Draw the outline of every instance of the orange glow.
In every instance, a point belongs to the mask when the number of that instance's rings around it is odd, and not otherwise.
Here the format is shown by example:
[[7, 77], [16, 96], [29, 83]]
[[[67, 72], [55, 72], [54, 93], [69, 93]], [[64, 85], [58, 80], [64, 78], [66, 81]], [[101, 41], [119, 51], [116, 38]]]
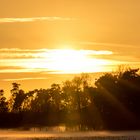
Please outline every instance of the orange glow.
[[[115, 62], [103, 59], [100, 59], [96, 58], [96, 55], [109, 55], [109, 52], [111, 55], [111, 52], [106, 51], [96, 52], [97, 51], [83, 50], [65, 49], [55, 49], [57, 50], [52, 50], [41, 53], [40, 52], [41, 59], [34, 59], [33, 58], [32, 62], [29, 62], [25, 64], [25, 67], [35, 69], [44, 69], [52, 71], [51, 73], [73, 73], [92, 72], [97, 72], [106, 71], [110, 70], [105, 66], [112, 65], [117, 62]], [[90, 55], [95, 55], [95, 57], [90, 57]], [[34, 60], [36, 61], [34, 62], [33, 60]]]

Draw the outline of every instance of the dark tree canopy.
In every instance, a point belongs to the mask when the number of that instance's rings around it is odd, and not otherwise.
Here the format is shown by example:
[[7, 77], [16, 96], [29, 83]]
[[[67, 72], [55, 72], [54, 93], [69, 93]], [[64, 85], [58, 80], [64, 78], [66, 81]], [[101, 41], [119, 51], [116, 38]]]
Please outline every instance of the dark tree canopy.
[[101, 76], [95, 81], [94, 85], [91, 84], [93, 80], [88, 74], [81, 74], [81, 76], [76, 76], [71, 80], [67, 80], [61, 84], [52, 84], [50, 88], [44, 89], [34, 89], [36, 90], [26, 92], [20, 88], [20, 84], [16, 83], [12, 83], [11, 95], [8, 101], [6, 98], [4, 92], [4, 90], [0, 90], [0, 127], [14, 127], [23, 126], [54, 125], [58, 125], [62, 123], [68, 125], [73, 125], [86, 126], [89, 128], [100, 130], [102, 129], [117, 130], [140, 129], [140, 108], [140, 78], [139, 69], [127, 69], [114, 73], [106, 73]]

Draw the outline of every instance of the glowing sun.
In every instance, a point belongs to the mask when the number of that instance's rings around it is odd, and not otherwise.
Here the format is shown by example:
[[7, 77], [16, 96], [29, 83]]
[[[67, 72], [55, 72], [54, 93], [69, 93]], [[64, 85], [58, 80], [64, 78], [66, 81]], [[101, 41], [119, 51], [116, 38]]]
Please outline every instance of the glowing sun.
[[102, 68], [103, 70], [103, 66], [108, 64], [109, 62], [105, 60], [93, 58], [94, 57], [89, 57], [89, 56], [91, 52], [83, 50], [75, 50], [69, 49], [65, 49], [63, 50], [54, 50], [46, 55], [46, 59], [49, 59], [49, 63], [48, 63], [47, 67], [52, 70], [57, 71], [60, 73], [73, 73], [90, 72], [96, 72], [101, 71]]
[[40, 53], [36, 55], [41, 57], [40, 58], [32, 59], [33, 60], [29, 63], [28, 64], [27, 68], [42, 69], [47, 71], [51, 71], [51, 73], [73, 73], [92, 72], [102, 72], [107, 70], [107, 66], [112, 64], [112, 62], [108, 60], [96, 58], [97, 55], [109, 55], [112, 53], [107, 51], [102, 51], [84, 50], [65, 49], [51, 49], [49, 50], [47, 49]]

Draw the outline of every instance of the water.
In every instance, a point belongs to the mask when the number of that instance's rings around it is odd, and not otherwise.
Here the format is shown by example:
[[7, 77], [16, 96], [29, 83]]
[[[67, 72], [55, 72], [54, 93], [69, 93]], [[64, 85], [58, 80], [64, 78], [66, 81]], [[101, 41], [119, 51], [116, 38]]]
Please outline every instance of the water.
[[16, 130], [10, 129], [0, 130], [0, 140], [140, 140], [140, 131], [81, 131], [83, 132], [77, 131], [78, 132], [70, 131], [64, 131], [64, 129], [63, 127], [59, 128], [55, 127], [54, 128], [50, 128], [49, 130], [45, 128], [32, 128], [27, 131], [21, 130]]

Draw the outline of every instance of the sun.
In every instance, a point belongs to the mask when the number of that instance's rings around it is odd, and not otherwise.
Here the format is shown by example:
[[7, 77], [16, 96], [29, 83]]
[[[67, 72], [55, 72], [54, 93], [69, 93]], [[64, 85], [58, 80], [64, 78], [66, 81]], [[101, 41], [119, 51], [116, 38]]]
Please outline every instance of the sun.
[[81, 73], [84, 68], [83, 66], [85, 65], [85, 62], [87, 58], [86, 57], [84, 54], [75, 50], [66, 49], [64, 50], [57, 50], [57, 51], [52, 53], [51, 55], [51, 59], [50, 68], [56, 70], [60, 71], [64, 73], [74, 73], [72, 72], [76, 73], [81, 71]]
[[106, 66], [108, 63], [108, 61], [94, 58], [89, 57], [88, 51], [81, 50], [67, 49], [60, 49], [58, 50], [54, 50], [48, 54], [46, 55], [46, 59], [49, 58], [50, 63], [46, 66], [50, 69], [56, 71], [60, 73], [74, 73], [91, 72], [98, 72], [102, 70], [105, 64]]
[[40, 69], [45, 71], [49, 71], [50, 73], [65, 74], [69, 74], [84, 73], [101, 72], [108, 71], [108, 66], [113, 64], [112, 63], [112, 62], [108, 60], [96, 58], [96, 55], [101, 55], [100, 53], [109, 53], [107, 52], [102, 52], [102, 50], [99, 54], [99, 52], [91, 50], [84, 50], [66, 49], [47, 49], [43, 51], [38, 54], [35, 54], [41, 58], [35, 58], [31, 60], [28, 64], [26, 62], [26, 67], [39, 70]]

